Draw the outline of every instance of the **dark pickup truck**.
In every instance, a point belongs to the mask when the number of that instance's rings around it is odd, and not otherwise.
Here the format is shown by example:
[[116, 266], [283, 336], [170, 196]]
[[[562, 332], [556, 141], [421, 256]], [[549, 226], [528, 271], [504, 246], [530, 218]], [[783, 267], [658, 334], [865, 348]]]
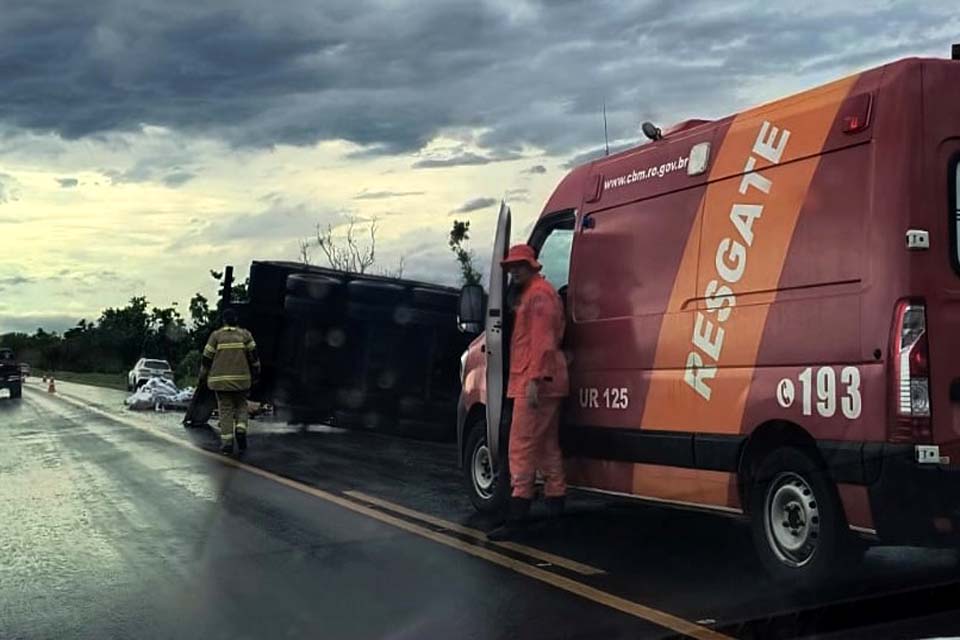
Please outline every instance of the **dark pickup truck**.
[[10, 397], [16, 399], [22, 397], [22, 374], [20, 365], [14, 357], [12, 349], [0, 348], [0, 389], [8, 389], [10, 393]]

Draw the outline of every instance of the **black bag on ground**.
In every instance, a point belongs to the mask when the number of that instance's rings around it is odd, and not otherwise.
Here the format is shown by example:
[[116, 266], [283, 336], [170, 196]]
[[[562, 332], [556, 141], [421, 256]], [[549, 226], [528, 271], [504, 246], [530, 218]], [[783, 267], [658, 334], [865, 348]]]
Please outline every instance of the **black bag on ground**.
[[207, 385], [205, 380], [199, 380], [193, 397], [186, 411], [183, 421], [183, 425], [187, 428], [194, 428], [207, 426], [210, 418], [217, 405], [216, 395]]

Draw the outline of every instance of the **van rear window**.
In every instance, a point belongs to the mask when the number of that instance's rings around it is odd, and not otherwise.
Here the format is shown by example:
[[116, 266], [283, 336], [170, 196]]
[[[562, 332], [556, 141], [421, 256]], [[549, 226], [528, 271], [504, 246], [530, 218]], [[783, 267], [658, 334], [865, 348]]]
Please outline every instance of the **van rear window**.
[[950, 173], [950, 205], [952, 222], [951, 233], [951, 241], [952, 260], [955, 271], [960, 272], [960, 157], [956, 157], [953, 161]]

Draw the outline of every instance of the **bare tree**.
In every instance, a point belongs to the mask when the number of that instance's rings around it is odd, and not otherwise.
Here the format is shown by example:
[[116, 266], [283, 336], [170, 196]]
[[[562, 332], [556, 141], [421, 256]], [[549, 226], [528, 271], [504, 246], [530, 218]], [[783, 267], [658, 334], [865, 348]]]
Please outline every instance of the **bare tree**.
[[396, 269], [390, 269], [384, 268], [380, 270], [380, 275], [391, 278], [402, 279], [405, 268], [405, 256], [401, 256], [398, 261]]
[[311, 260], [310, 241], [309, 239], [299, 240], [299, 257], [302, 264], [307, 265], [311, 265]]
[[[334, 227], [329, 223], [325, 229], [317, 225], [315, 243], [323, 252], [330, 267], [337, 270], [363, 274], [376, 263], [376, 236], [378, 229], [377, 218], [372, 219], [367, 230], [369, 237], [367, 244], [362, 243], [358, 237], [358, 219], [354, 216], [349, 216], [345, 235], [341, 237], [334, 237]], [[300, 251], [302, 260], [305, 264], [309, 264], [309, 255], [310, 241], [302, 241]]]

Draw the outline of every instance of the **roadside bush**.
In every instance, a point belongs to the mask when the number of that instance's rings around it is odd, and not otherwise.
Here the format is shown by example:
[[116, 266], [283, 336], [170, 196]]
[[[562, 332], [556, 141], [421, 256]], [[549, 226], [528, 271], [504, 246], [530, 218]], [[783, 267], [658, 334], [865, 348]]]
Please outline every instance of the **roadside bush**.
[[188, 386], [196, 386], [201, 360], [201, 352], [198, 350], [191, 350], [184, 356], [176, 367], [175, 374], [177, 385], [182, 388]]

